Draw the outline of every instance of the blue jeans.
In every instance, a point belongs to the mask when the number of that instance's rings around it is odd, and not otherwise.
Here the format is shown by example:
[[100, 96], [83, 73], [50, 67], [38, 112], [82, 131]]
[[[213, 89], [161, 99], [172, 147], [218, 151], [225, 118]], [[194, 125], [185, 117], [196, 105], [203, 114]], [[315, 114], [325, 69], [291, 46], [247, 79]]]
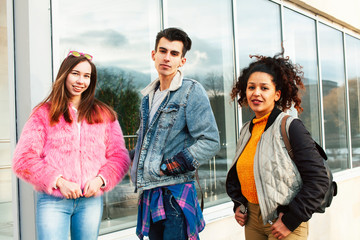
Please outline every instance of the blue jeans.
[[163, 201], [166, 217], [166, 219], [153, 223], [152, 220], [150, 224], [149, 235], [149, 240], [187, 240], [187, 225], [185, 216], [183, 213], [181, 208], [176, 201], [170, 190], [164, 188], [163, 193]]
[[43, 193], [38, 193], [37, 196], [36, 222], [37, 238], [39, 240], [67, 240], [69, 235], [69, 230], [71, 233], [71, 240], [96, 240], [98, 236], [101, 220], [103, 208], [103, 201], [102, 197], [95, 197], [87, 198], [83, 197], [76, 199], [67, 199], [59, 198]]

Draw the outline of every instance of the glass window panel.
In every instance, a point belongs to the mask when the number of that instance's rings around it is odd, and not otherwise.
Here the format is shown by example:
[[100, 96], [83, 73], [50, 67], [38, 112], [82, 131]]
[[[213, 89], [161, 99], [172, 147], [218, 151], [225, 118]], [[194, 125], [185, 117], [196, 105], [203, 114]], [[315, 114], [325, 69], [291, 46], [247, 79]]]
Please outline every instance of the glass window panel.
[[[139, 91], [149, 84], [152, 78], [153, 63], [151, 59], [151, 51], [154, 47], [155, 37], [160, 28], [160, 9], [158, 0], [152, 0], [142, 1], [140, 8], [137, 2], [129, 0], [118, 1], [114, 0], [107, 1], [87, 0], [74, 1], [70, 0], [53, 1], [53, 37], [55, 72], [56, 74], [60, 63], [70, 50], [76, 50], [92, 54], [98, 71], [98, 85], [96, 97], [114, 107], [119, 117], [119, 121], [123, 131], [128, 149], [133, 149], [135, 142], [135, 134], [139, 123], [138, 109], [141, 97]], [[101, 224], [100, 234], [116, 231], [126, 228], [135, 226], [136, 220], [138, 195], [134, 193], [134, 187], [127, 176], [112, 192], [104, 194], [104, 207], [103, 220]]]
[[[183, 0], [181, 5], [174, 1], [168, 1], [166, 12], [170, 13], [168, 19], [165, 19], [166, 27], [177, 27], [181, 28], [188, 33], [193, 42], [192, 49], [186, 54], [187, 62], [183, 69], [185, 77], [193, 78], [201, 83], [207, 91], [220, 133], [221, 149], [217, 155], [207, 163], [203, 163], [199, 172], [201, 184], [205, 192], [205, 200], [206, 206], [214, 205], [220, 202], [229, 201], [225, 189], [225, 179], [229, 164], [231, 164], [235, 151], [236, 138], [234, 105], [229, 96], [232, 87], [234, 76], [233, 49], [232, 44], [233, 35], [232, 34], [231, 1], [203, 0], [196, 1], [188, 0]], [[183, 17], [185, 16], [192, 16], [191, 18]]]
[[[241, 69], [246, 68], [253, 59], [249, 59], [249, 55], [257, 55], [255, 54], [272, 56], [281, 51], [281, 33], [280, 10], [280, 6], [270, 1], [264, 0], [255, 0], [251, 1], [239, 0], [235, 2], [237, 7], [236, 12], [236, 34], [237, 32], [236, 40], [238, 49], [239, 65]], [[248, 107], [244, 107], [242, 110], [242, 119], [243, 123], [250, 120], [254, 115]]]
[[6, 6], [6, 1], [1, 1], [0, 4], [0, 110], [1, 114], [0, 123], [0, 140], [10, 139], [10, 119], [9, 98], [8, 77], [8, 57], [7, 50], [8, 52], [7, 43], [7, 24], [6, 17], [7, 19]]
[[324, 115], [325, 141], [326, 152], [329, 158], [329, 166], [335, 171], [348, 168], [348, 149], [346, 125], [345, 85], [344, 62], [343, 40], [341, 32], [323, 24], [319, 23], [318, 27], [319, 34], [320, 56], [321, 71], [322, 79]]
[[[0, 58], [0, 110], [1, 114], [0, 123], [0, 141], [3, 140], [10, 139], [10, 121], [9, 94], [7, 70], [8, 65], [7, 62], [7, 47], [5, 52], [0, 52], [1, 57]], [[3, 38], [7, 33], [5, 32], [0, 38]], [[3, 48], [1, 45], [0, 49]], [[2, 44], [2, 40], [0, 40], [1, 42]]]
[[[7, 240], [13, 239], [13, 223], [12, 208], [13, 210], [12, 201], [12, 186], [11, 182], [12, 176], [12, 171], [11, 167], [5, 167], [7, 168], [0, 167], [0, 193], [1, 191], [0, 200], [0, 239]], [[9, 145], [6, 147], [10, 147]]]
[[349, 91], [349, 100], [350, 114], [352, 149], [352, 155], [353, 167], [357, 167], [360, 166], [360, 113], [359, 108], [360, 104], [360, 40], [356, 38], [346, 35], [346, 45], [347, 67], [347, 72]]
[[0, 141], [5, 140], [10, 140], [10, 121], [9, 96], [8, 73], [8, 57], [7, 50], [8, 52], [7, 37], [7, 24], [6, 17], [7, 19], [6, 8], [6, 1], [1, 1], [0, 4], [0, 63], [0, 110], [1, 114], [0, 123]]
[[0, 238], [5, 240], [13, 238], [12, 193], [12, 184], [11, 180], [12, 178], [10, 146], [10, 112], [8, 72], [8, 55], [7, 22], [7, 1], [0, 1], [0, 110], [1, 114], [0, 123], [0, 193]]
[[315, 140], [320, 144], [320, 125], [321, 121], [319, 115], [319, 91], [317, 57], [315, 24], [314, 20], [304, 16], [289, 9], [285, 8], [284, 9], [283, 17], [284, 15], [284, 40], [285, 56], [289, 56], [293, 63], [301, 65], [304, 73], [304, 83], [306, 90], [303, 95], [301, 104], [304, 110], [299, 116]]
[[0, 168], [10, 167], [11, 165], [12, 157], [11, 159], [10, 148], [10, 140], [2, 140], [0, 143]]

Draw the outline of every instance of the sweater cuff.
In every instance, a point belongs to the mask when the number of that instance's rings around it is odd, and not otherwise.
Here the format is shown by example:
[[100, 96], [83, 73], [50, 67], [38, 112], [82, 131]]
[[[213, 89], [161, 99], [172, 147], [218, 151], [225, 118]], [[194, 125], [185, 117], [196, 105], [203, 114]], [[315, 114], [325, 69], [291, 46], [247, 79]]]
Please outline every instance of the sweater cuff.
[[105, 188], [107, 183], [106, 184], [106, 179], [100, 174], [98, 174], [97, 177], [100, 177], [103, 181], [104, 183], [101, 187], [101, 188]]
[[62, 177], [62, 175], [59, 175], [56, 179], [54, 185], [53, 183], [53, 188], [55, 189], [59, 189], [58, 188], [56, 185], [56, 184], [58, 180], [58, 179]]
[[192, 164], [191, 159], [190, 159], [185, 155], [185, 151], [182, 151], [180, 152], [174, 156], [174, 160], [177, 162], [186, 169], [192, 171], [194, 171], [196, 169]]
[[187, 168], [189, 169], [193, 169], [191, 168], [198, 169], [200, 165], [199, 163], [193, 156], [188, 149], [184, 149], [179, 153], [177, 154], [181, 154], [181, 157], [184, 158], [184, 159], [189, 167]]
[[240, 203], [233, 201], [234, 205], [233, 210], [234, 214], [236, 210], [240, 205]]
[[296, 216], [290, 212], [287, 212], [286, 214], [285, 212], [281, 219], [285, 226], [292, 232], [303, 222]]

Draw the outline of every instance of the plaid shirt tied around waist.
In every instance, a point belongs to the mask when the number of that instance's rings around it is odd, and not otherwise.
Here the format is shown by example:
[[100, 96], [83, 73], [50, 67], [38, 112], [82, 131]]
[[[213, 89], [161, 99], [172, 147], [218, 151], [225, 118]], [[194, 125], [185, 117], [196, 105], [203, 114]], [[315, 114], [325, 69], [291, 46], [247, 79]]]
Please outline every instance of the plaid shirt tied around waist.
[[[187, 230], [188, 238], [192, 240], [199, 240], [199, 233], [205, 228], [205, 223], [197, 197], [196, 189], [193, 181], [189, 183], [186, 183], [167, 186], [166, 187], [172, 194], [181, 208], [186, 218]], [[150, 217], [154, 223], [158, 221], [166, 219], [165, 211], [163, 201], [163, 194], [162, 187], [146, 190], [145, 190], [139, 199], [138, 213], [136, 234], [142, 240], [144, 236], [148, 236], [150, 225]]]

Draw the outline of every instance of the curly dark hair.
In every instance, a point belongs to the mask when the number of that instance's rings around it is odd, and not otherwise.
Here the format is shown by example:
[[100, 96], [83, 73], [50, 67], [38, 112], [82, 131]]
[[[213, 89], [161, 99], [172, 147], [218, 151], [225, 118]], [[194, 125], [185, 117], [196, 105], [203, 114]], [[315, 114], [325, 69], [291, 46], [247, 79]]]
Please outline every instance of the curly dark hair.
[[303, 75], [302, 67], [297, 64], [293, 64], [288, 57], [283, 57], [284, 51], [281, 52], [273, 57], [269, 57], [260, 55], [250, 55], [250, 58], [256, 57], [256, 61], [252, 62], [249, 66], [243, 69], [237, 81], [232, 88], [231, 95], [232, 101], [239, 95], [238, 103], [242, 106], [248, 106], [246, 95], [247, 83], [251, 74], [255, 72], [262, 72], [270, 74], [273, 78], [272, 81], [274, 82], [276, 90], [281, 90], [281, 98], [276, 102], [276, 106], [280, 108], [283, 111], [289, 109], [294, 102], [294, 107], [300, 114], [303, 110], [301, 103], [301, 97], [298, 89], [306, 90], [302, 81]]

